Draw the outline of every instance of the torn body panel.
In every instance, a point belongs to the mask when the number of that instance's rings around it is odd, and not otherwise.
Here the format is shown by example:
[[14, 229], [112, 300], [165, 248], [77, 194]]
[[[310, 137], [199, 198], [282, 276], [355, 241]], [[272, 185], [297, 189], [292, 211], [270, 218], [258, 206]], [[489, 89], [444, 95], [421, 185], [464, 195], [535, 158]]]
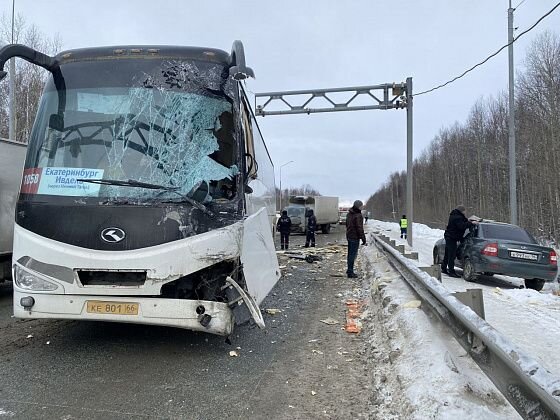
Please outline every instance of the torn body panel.
[[260, 304], [268, 294], [280, 277], [280, 271], [273, 239], [269, 233], [269, 220], [265, 206], [260, 211], [248, 217], [244, 222], [243, 239], [241, 258], [247, 289], [250, 294], [255, 300], [257, 304]]

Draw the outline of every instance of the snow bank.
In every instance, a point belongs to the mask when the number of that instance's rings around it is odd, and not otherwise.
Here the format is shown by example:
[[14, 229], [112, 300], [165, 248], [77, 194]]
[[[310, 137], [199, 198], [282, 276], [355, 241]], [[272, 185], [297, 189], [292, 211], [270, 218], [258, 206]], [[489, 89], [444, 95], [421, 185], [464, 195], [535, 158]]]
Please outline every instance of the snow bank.
[[535, 305], [548, 305], [554, 307], [558, 310], [560, 310], [560, 297], [553, 295], [554, 294], [543, 293], [530, 289], [513, 289], [509, 290], [502, 290], [503, 294], [520, 303]]
[[[373, 246], [362, 253], [369, 264], [374, 286], [373, 299], [382, 307], [380, 316], [381, 322], [376, 328], [376, 334], [384, 337], [387, 348], [375, 350], [386, 352], [390, 361], [389, 371], [380, 365], [378, 375], [389, 376], [381, 393], [385, 397], [381, 405], [400, 404], [409, 411], [402, 413], [402, 418], [425, 419], [442, 419], [457, 418], [470, 420], [487, 419], [520, 418], [515, 411], [443, 325], [438, 321], [427, 316], [418, 305], [417, 298], [402, 278], [392, 270], [387, 261]], [[391, 418], [381, 409], [376, 413], [384, 418]], [[390, 375], [396, 375], [398, 379], [397, 384], [391, 381]], [[401, 393], [406, 397], [406, 401], [397, 401]]]

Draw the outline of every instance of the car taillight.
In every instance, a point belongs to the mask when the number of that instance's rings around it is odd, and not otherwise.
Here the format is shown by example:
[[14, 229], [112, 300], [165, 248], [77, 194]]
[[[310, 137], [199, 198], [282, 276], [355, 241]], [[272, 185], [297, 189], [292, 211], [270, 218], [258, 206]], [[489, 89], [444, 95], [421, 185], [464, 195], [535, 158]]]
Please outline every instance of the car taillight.
[[485, 246], [481, 252], [482, 255], [491, 256], [498, 256], [498, 244], [496, 243], [490, 243]]
[[558, 259], [556, 252], [553, 250], [551, 250], [549, 256], [549, 258], [550, 264], [555, 265], [557, 265], [557, 261]]

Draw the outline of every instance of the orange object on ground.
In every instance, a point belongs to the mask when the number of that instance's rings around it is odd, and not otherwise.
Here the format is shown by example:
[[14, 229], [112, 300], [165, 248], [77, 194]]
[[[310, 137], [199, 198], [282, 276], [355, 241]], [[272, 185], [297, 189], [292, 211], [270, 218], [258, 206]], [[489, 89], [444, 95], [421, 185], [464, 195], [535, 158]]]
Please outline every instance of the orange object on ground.
[[346, 321], [345, 328], [346, 332], [351, 333], [355, 333], [357, 334], [361, 332], [361, 323], [360, 318], [362, 314], [363, 300], [350, 299], [346, 301], [347, 310], [346, 311]]

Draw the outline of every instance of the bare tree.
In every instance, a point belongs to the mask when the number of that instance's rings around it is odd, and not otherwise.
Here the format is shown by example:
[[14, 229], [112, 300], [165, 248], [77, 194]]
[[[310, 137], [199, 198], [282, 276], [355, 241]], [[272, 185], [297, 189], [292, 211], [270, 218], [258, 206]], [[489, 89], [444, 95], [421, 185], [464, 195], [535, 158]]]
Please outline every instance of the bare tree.
[[[15, 108], [17, 121], [15, 141], [26, 142], [30, 134], [37, 110], [41, 94], [47, 78], [47, 71], [24, 60], [16, 59], [15, 98]], [[18, 15], [15, 20], [14, 31], [14, 42], [26, 45], [49, 54], [54, 54], [60, 50], [62, 44], [58, 35], [48, 38], [34, 25], [28, 25], [22, 16]], [[7, 138], [9, 122], [9, 84], [3, 81], [0, 85], [0, 137]], [[4, 13], [0, 19], [0, 45], [5, 45], [11, 43], [12, 36], [11, 29], [11, 20]]]

